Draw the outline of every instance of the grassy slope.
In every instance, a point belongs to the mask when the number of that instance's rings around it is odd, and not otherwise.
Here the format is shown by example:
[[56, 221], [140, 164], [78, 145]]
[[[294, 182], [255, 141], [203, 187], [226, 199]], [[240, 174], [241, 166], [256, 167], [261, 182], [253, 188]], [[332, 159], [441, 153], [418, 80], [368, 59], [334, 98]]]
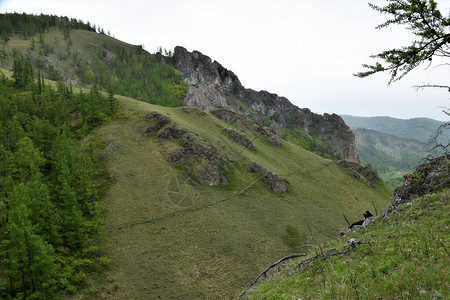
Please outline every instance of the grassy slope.
[[[303, 271], [296, 272], [292, 277], [289, 273], [295, 268], [299, 261], [292, 260], [287, 268], [274, 276], [270, 276], [249, 293], [249, 299], [357, 299], [448, 299], [450, 295], [449, 276], [450, 278], [449, 262], [450, 258], [448, 250], [450, 245], [449, 227], [450, 213], [448, 206], [450, 198], [448, 189], [436, 195], [426, 195], [412, 202], [412, 205], [394, 215], [388, 220], [378, 220], [368, 230], [355, 233], [350, 236], [361, 240], [362, 244], [345, 256], [334, 256], [325, 260], [318, 260]], [[342, 243], [331, 243], [330, 247], [334, 246], [338, 249], [342, 249]]]
[[[372, 190], [363, 182], [356, 181], [331, 162], [289, 143], [285, 143], [283, 148], [274, 147], [257, 137], [254, 141], [258, 153], [242, 149], [222, 135], [222, 128], [231, 126], [208, 114], [204, 115], [193, 110], [188, 114], [182, 109], [173, 109], [155, 106], [119, 96], [123, 114], [114, 121], [96, 130], [89, 139], [105, 145], [105, 161], [114, 179], [105, 200], [107, 234], [109, 241], [106, 246], [112, 261], [112, 268], [105, 281], [84, 292], [86, 298], [140, 299], [160, 297], [166, 298], [231, 297], [237, 295], [242, 288], [263, 266], [274, 259], [291, 251], [282, 238], [288, 225], [297, 229], [305, 243], [312, 235], [321, 240], [334, 236], [334, 232], [345, 224], [341, 216], [343, 212], [352, 220], [360, 219], [361, 212], [372, 208], [372, 201], [379, 207], [384, 207], [391, 190], [385, 185]], [[150, 110], [169, 115], [179, 126], [192, 130], [223, 151], [231, 155], [236, 162], [232, 167], [231, 185], [227, 187], [196, 187], [189, 184], [183, 172], [166, 161], [168, 153], [179, 147], [176, 142], [159, 142], [155, 136], [141, 137], [137, 128], [146, 125], [142, 116]], [[271, 192], [259, 181], [242, 194], [236, 194], [259, 178], [246, 170], [250, 161], [256, 161], [289, 180], [291, 185], [287, 193], [280, 195]], [[117, 43], [130, 49], [136, 48], [106, 36], [84, 31], [73, 30], [70, 35], [73, 42], [71, 51], [78, 51], [84, 60], [89, 60], [92, 52], [103, 43]], [[75, 77], [70, 59], [60, 59], [57, 54], [67, 51], [67, 42], [57, 30], [45, 34], [46, 43], [51, 43], [55, 51], [49, 58], [71, 77]], [[9, 55], [15, 48], [21, 50], [24, 55], [31, 42], [13, 37], [5, 47]], [[147, 219], [148, 223], [120, 227], [116, 225]], [[2, 67], [9, 69], [11, 60], [3, 62]], [[35, 55], [38, 48], [38, 40], [35, 36]], [[253, 134], [247, 131], [249, 137], [254, 138]]]
[[382, 179], [391, 185], [396, 186], [403, 182], [403, 173], [409, 173], [412, 167], [419, 164], [421, 160], [425, 155], [423, 152], [424, 145], [416, 140], [401, 138], [367, 129], [358, 128], [353, 130], [356, 139], [358, 152], [360, 158], [363, 163], [371, 163], [377, 171]]
[[[114, 46], [119, 46], [136, 53], [138, 47], [116, 39], [109, 36], [83, 30], [72, 30], [70, 33], [70, 39], [72, 43], [70, 46], [70, 51], [68, 51], [69, 40], [64, 38], [63, 34], [58, 29], [52, 29], [44, 34], [44, 42], [53, 48], [53, 53], [48, 54], [48, 62], [51, 62], [57, 70], [64, 73], [77, 80], [77, 86], [81, 83], [80, 78], [76, 75], [74, 62], [72, 57], [73, 53], [77, 53], [79, 60], [84, 63], [89, 62], [94, 58], [94, 54], [97, 48], [103, 45]], [[18, 51], [18, 55], [22, 54], [26, 58], [28, 54], [35, 59], [39, 56], [39, 35], [33, 37], [35, 44], [33, 51], [31, 48], [31, 39], [25, 40], [19, 36], [11, 37], [7, 44], [3, 44], [8, 57], [1, 61], [1, 66], [6, 69], [12, 69], [14, 57], [13, 56], [14, 49]]]
[[[107, 211], [106, 218], [109, 240], [108, 253], [112, 260], [112, 269], [103, 285], [99, 286], [96, 296], [117, 299], [131, 298], [140, 299], [160, 297], [165, 298], [219, 298], [236, 296], [249, 280], [267, 263], [292, 251], [281, 241], [287, 225], [297, 228], [305, 242], [311, 235], [320, 240], [332, 237], [338, 229], [344, 226], [343, 213], [353, 220], [360, 218], [361, 212], [372, 208], [371, 200], [379, 207], [384, 207], [391, 191], [387, 186], [380, 186], [375, 189], [368, 188], [366, 183], [355, 180], [329, 161], [285, 141], [283, 148], [275, 147], [249, 132], [242, 129], [253, 141], [258, 151], [253, 153], [230, 141], [221, 134], [222, 128], [231, 126], [210, 115], [191, 108], [189, 113], [182, 109], [165, 108], [125, 98], [119, 96], [123, 114], [116, 120], [96, 130], [90, 139], [106, 143], [105, 151], [107, 163], [114, 180], [105, 200]], [[166, 161], [167, 154], [179, 146], [173, 141], [160, 141], [154, 136], [143, 137], [137, 129], [146, 125], [142, 115], [150, 111], [156, 111], [169, 116], [181, 127], [191, 130], [233, 157], [231, 185], [227, 187], [196, 187], [188, 183], [183, 172]], [[246, 170], [250, 161], [256, 161], [289, 180], [291, 186], [287, 193], [280, 195], [271, 192], [259, 181], [241, 194], [235, 194], [259, 178]], [[145, 219], [147, 223], [120, 227], [116, 225]]]

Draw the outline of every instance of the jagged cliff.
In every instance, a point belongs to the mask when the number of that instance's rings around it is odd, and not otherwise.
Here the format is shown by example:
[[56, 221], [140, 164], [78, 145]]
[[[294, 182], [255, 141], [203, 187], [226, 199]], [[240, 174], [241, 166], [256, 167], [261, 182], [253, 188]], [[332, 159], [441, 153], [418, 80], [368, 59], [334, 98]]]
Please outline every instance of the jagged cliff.
[[175, 68], [182, 72], [184, 79], [190, 86], [183, 104], [190, 107], [197, 107], [207, 110], [212, 110], [223, 108], [242, 113], [247, 116], [251, 116], [254, 120], [259, 121], [263, 118], [269, 119], [284, 128], [300, 128], [307, 133], [315, 136], [323, 143], [329, 156], [336, 158], [343, 158], [359, 162], [356, 146], [355, 138], [349, 127], [345, 123], [342, 118], [335, 114], [318, 115], [313, 113], [307, 108], [299, 108], [291, 103], [288, 99], [266, 91], [256, 91], [244, 87], [237, 76], [231, 71], [224, 68], [221, 64], [198, 51], [188, 52], [184, 47], [176, 46], [172, 62]]

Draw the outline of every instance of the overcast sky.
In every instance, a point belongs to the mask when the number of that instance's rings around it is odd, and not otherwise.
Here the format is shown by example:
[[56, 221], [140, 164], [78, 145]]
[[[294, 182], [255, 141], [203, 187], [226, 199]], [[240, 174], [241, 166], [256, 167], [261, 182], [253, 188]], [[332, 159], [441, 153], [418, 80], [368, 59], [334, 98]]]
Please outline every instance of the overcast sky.
[[[450, 107], [450, 97], [448, 91], [436, 89], [417, 91], [411, 86], [418, 84], [431, 83], [450, 85], [450, 67], [419, 68], [400, 81], [388, 86], [389, 74], [379, 74], [363, 79], [356, 78], [352, 74], [362, 70], [362, 63], [374, 63], [368, 58], [371, 54], [408, 44], [414, 37], [403, 28], [374, 29], [385, 17], [370, 9], [366, 0], [300, 0], [282, 1], [230, 0], [226, 1], [152, 0], [142, 1], [96, 0], [83, 0], [75, 1], [53, 0], [48, 1], [0, 0], [0, 11], [53, 14], [71, 17], [98, 24], [119, 39], [132, 44], [143, 44], [145, 49], [152, 53], [159, 45], [168, 49], [180, 45], [191, 51], [197, 50], [217, 61], [237, 75], [245, 87], [257, 90], [266, 90], [286, 97], [297, 106], [310, 108], [313, 112], [347, 114], [362, 116], [377, 116], [384, 115], [401, 118], [428, 117], [444, 121], [448, 119], [442, 112], [442, 107]], [[450, 4], [449, 0], [438, 0], [439, 7], [443, 13], [448, 15]], [[375, 0], [370, 2], [383, 5], [385, 1]], [[439, 59], [434, 59], [433, 64], [444, 63]]]

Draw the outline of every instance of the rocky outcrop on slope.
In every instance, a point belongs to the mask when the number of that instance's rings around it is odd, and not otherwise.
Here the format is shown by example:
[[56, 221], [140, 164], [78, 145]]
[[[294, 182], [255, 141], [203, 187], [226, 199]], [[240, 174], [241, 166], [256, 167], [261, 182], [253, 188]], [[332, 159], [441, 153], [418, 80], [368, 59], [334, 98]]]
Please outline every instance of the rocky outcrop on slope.
[[382, 214], [384, 218], [388, 218], [393, 211], [398, 210], [401, 205], [410, 201], [415, 198], [428, 194], [438, 192], [446, 188], [450, 188], [450, 154], [447, 154], [433, 159], [416, 167], [412, 173], [404, 175], [404, 182], [402, 185], [395, 189], [392, 195], [390, 205], [386, 211]]
[[216, 61], [212, 60], [198, 51], [188, 52], [185, 48], [177, 46], [171, 61], [175, 68], [181, 71], [184, 79], [190, 86], [184, 102], [186, 106], [197, 107], [207, 110], [224, 109], [241, 113], [245, 116], [249, 115], [257, 121], [262, 117], [269, 119], [285, 128], [294, 128], [298, 127], [319, 138], [327, 149], [328, 154], [332, 157], [359, 161], [356, 149], [355, 137], [350, 129], [340, 117], [335, 114], [316, 115], [306, 108], [301, 109], [291, 103], [288, 99], [266, 91], [255, 91], [251, 89], [244, 88], [236, 75]]
[[229, 129], [224, 129], [225, 134], [231, 139], [235, 142], [242, 145], [247, 148], [253, 151], [256, 151], [256, 149], [252, 142], [248, 137], [233, 130]]
[[165, 126], [170, 122], [170, 118], [162, 115], [156, 112], [149, 112], [151, 113], [147, 113], [144, 117], [147, 121], [148, 120], [153, 123], [152, 125], [146, 128], [142, 134], [145, 136], [154, 133], [158, 131]]
[[355, 178], [359, 180], [364, 180], [368, 182], [371, 187], [373, 187], [381, 181], [381, 179], [378, 174], [374, 169], [372, 165], [370, 164], [363, 165], [352, 161], [347, 160], [343, 160], [338, 162], [338, 165], [343, 168]]
[[170, 162], [178, 163], [184, 165], [188, 174], [197, 179], [204, 184], [215, 186], [216, 185], [228, 185], [229, 181], [225, 175], [225, 173], [230, 171], [229, 167], [225, 162], [221, 155], [214, 146], [207, 144], [195, 139], [191, 135], [185, 134], [181, 140], [182, 148], [177, 150], [169, 156], [167, 160]]
[[225, 174], [231, 171], [221, 154], [214, 146], [201, 139], [192, 137], [196, 135], [185, 129], [178, 127], [173, 120], [168, 117], [155, 112], [145, 114], [144, 119], [152, 125], [143, 130], [141, 128], [140, 131], [145, 137], [151, 134], [156, 134], [159, 141], [170, 140], [176, 140], [180, 143], [182, 147], [169, 154], [167, 161], [180, 164], [184, 167], [189, 178], [193, 180], [196, 184], [219, 185], [228, 185], [229, 181]]
[[289, 184], [288, 180], [285, 179], [276, 174], [269, 170], [268, 170], [259, 164], [255, 162], [254, 162], [250, 165], [249, 170], [250, 172], [259, 174], [259, 175], [263, 176], [263, 182], [265, 183], [266, 187], [273, 191], [277, 193], [281, 193], [285, 192], [288, 188]]

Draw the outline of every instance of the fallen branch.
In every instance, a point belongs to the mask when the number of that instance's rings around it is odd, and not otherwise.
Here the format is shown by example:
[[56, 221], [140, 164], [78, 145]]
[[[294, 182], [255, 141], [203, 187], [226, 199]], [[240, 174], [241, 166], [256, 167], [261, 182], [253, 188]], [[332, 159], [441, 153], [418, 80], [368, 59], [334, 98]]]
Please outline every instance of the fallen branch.
[[348, 224], [348, 227], [352, 226], [351, 225], [349, 221], [346, 217], [344, 213], [343, 216], [344, 218]]
[[288, 256], [282, 258], [277, 261], [264, 269], [253, 281], [252, 283], [248, 285], [246, 289], [238, 296], [241, 297], [254, 285], [255, 285], [261, 276], [266, 275], [267, 272], [272, 268], [276, 266], [280, 263], [286, 260], [299, 257], [306, 256], [306, 254], [300, 253], [296, 254], [292, 254]]

